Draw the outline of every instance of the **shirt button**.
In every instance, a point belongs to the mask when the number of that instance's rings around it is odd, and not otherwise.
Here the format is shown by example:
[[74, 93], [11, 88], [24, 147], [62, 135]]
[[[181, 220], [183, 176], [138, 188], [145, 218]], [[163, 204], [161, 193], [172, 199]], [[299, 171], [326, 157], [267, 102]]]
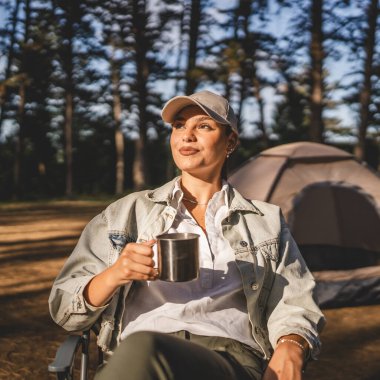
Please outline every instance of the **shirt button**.
[[248, 245], [249, 244], [245, 241], [240, 241], [240, 245], [243, 247], [247, 247]]
[[257, 290], [259, 287], [258, 283], [255, 282], [254, 281], [251, 285], [252, 290]]

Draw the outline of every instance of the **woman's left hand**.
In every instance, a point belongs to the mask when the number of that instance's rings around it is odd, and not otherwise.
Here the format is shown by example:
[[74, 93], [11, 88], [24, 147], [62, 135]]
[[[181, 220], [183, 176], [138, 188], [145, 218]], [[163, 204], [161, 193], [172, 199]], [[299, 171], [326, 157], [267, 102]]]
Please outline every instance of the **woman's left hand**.
[[304, 358], [304, 351], [299, 347], [293, 344], [288, 342], [284, 342], [277, 346], [265, 372], [262, 380], [302, 380], [302, 370]]

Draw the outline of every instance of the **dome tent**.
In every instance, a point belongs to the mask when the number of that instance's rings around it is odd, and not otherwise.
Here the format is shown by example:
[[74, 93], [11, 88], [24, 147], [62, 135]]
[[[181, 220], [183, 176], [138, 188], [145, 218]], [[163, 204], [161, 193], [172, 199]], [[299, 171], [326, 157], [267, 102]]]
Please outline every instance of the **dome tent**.
[[[380, 301], [380, 178], [360, 163], [350, 154], [337, 148], [321, 144], [306, 142], [297, 142], [268, 149], [247, 161], [229, 177], [229, 182], [241, 192], [245, 198], [262, 200], [279, 205], [299, 246], [304, 257], [318, 282], [317, 292], [322, 306], [330, 305], [364, 303]], [[363, 292], [363, 288], [372, 290]]]

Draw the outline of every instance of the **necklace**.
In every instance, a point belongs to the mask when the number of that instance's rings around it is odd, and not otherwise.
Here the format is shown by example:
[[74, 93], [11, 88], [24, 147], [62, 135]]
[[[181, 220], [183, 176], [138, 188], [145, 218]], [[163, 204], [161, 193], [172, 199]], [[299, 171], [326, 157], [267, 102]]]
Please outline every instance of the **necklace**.
[[183, 196], [183, 198], [182, 199], [191, 203], [194, 204], [201, 206], [207, 205], [208, 203], [209, 202], [205, 203], [198, 203], [198, 202], [187, 198]]

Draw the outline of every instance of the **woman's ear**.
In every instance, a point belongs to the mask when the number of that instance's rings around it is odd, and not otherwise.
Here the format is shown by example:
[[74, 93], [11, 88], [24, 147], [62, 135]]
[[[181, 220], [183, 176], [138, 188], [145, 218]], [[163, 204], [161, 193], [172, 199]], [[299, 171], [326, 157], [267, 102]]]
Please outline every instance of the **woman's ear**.
[[233, 151], [237, 147], [239, 140], [238, 142], [238, 137], [236, 133], [232, 132], [228, 137], [228, 142], [227, 144], [228, 150]]
[[236, 133], [232, 132], [228, 137], [227, 145], [226, 158], [228, 159], [238, 145], [238, 137]]

